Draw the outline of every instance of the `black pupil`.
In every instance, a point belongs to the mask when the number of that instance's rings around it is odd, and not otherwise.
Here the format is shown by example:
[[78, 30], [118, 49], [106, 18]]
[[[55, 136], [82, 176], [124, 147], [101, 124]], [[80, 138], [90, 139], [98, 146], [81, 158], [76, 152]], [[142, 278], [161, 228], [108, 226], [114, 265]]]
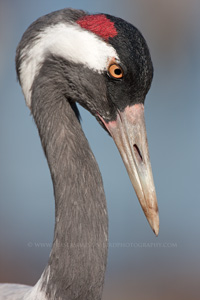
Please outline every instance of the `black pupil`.
[[119, 76], [119, 74], [120, 76], [122, 72], [120, 68], [116, 68], [114, 71], [115, 74]]

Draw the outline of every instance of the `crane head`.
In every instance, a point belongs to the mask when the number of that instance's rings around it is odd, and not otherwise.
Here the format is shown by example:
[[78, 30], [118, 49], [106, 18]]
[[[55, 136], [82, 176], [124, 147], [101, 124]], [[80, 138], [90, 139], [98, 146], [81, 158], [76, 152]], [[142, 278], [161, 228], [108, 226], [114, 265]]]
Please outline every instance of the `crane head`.
[[119, 18], [104, 14], [90, 15], [82, 11], [65, 9], [40, 18], [31, 25], [24, 34], [17, 50], [16, 62], [18, 77], [22, 87], [28, 107], [32, 109], [32, 93], [36, 80], [38, 84], [44, 65], [49, 67], [48, 81], [51, 80], [55, 87], [61, 86], [60, 91], [71, 101], [78, 102], [92, 113], [103, 127], [112, 137], [118, 148], [144, 213], [154, 233], [158, 236], [159, 228], [159, 221], [157, 201], [149, 155], [144, 116], [144, 101], [151, 84], [153, 75], [153, 67], [148, 47], [144, 38], [137, 28], [131, 24]]

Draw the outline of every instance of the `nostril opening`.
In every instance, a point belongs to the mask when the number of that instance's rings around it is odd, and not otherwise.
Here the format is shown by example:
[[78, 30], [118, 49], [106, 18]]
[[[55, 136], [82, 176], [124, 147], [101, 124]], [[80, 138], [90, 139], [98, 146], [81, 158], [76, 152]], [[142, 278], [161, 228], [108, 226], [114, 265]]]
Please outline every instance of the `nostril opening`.
[[137, 145], [135, 143], [133, 146], [134, 152], [136, 157], [139, 162], [143, 162], [143, 158], [141, 153]]

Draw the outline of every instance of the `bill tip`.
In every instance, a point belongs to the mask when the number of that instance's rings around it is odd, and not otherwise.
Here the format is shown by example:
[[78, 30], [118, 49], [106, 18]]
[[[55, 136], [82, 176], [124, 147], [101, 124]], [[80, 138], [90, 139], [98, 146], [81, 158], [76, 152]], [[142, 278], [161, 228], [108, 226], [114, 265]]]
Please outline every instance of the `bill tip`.
[[159, 232], [159, 217], [158, 213], [154, 214], [153, 213], [153, 217], [151, 214], [151, 218], [147, 218], [152, 229], [155, 235], [158, 236]]
[[157, 237], [159, 233], [159, 227], [157, 228], [153, 228], [153, 231], [156, 236]]

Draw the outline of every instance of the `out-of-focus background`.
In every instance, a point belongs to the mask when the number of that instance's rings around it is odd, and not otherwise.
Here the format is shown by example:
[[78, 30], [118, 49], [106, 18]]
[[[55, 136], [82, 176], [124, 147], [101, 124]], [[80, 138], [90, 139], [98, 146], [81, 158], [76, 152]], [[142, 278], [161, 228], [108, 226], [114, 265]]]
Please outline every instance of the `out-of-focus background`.
[[146, 99], [146, 121], [151, 159], [160, 213], [160, 233], [158, 239], [153, 235], [139, 205], [125, 169], [114, 143], [91, 116], [81, 108], [82, 124], [101, 169], [107, 198], [109, 215], [109, 255], [103, 300], [132, 300], [199, 299], [200, 267], [200, 197], [199, 193], [200, 179], [199, 173], [200, 169], [200, 117], [200, 90], [200, 41], [199, 37], [200, 19], [200, 2], [196, 0], [170, 0], [166, 1], [154, 0], [103, 0], [99, 1], [39, 0], [0, 0], [0, 7], [0, 281], [22, 283], [34, 285], [47, 262], [53, 236], [54, 220], [54, 205], [52, 185], [49, 172], [35, 125], [26, 106], [20, 87], [16, 80], [15, 67], [15, 49], [23, 33], [30, 23], [40, 16], [52, 11], [67, 7], [79, 8], [92, 12], [103, 12], [124, 18], [138, 27], [145, 37], [150, 48], [155, 71], [152, 87]]

